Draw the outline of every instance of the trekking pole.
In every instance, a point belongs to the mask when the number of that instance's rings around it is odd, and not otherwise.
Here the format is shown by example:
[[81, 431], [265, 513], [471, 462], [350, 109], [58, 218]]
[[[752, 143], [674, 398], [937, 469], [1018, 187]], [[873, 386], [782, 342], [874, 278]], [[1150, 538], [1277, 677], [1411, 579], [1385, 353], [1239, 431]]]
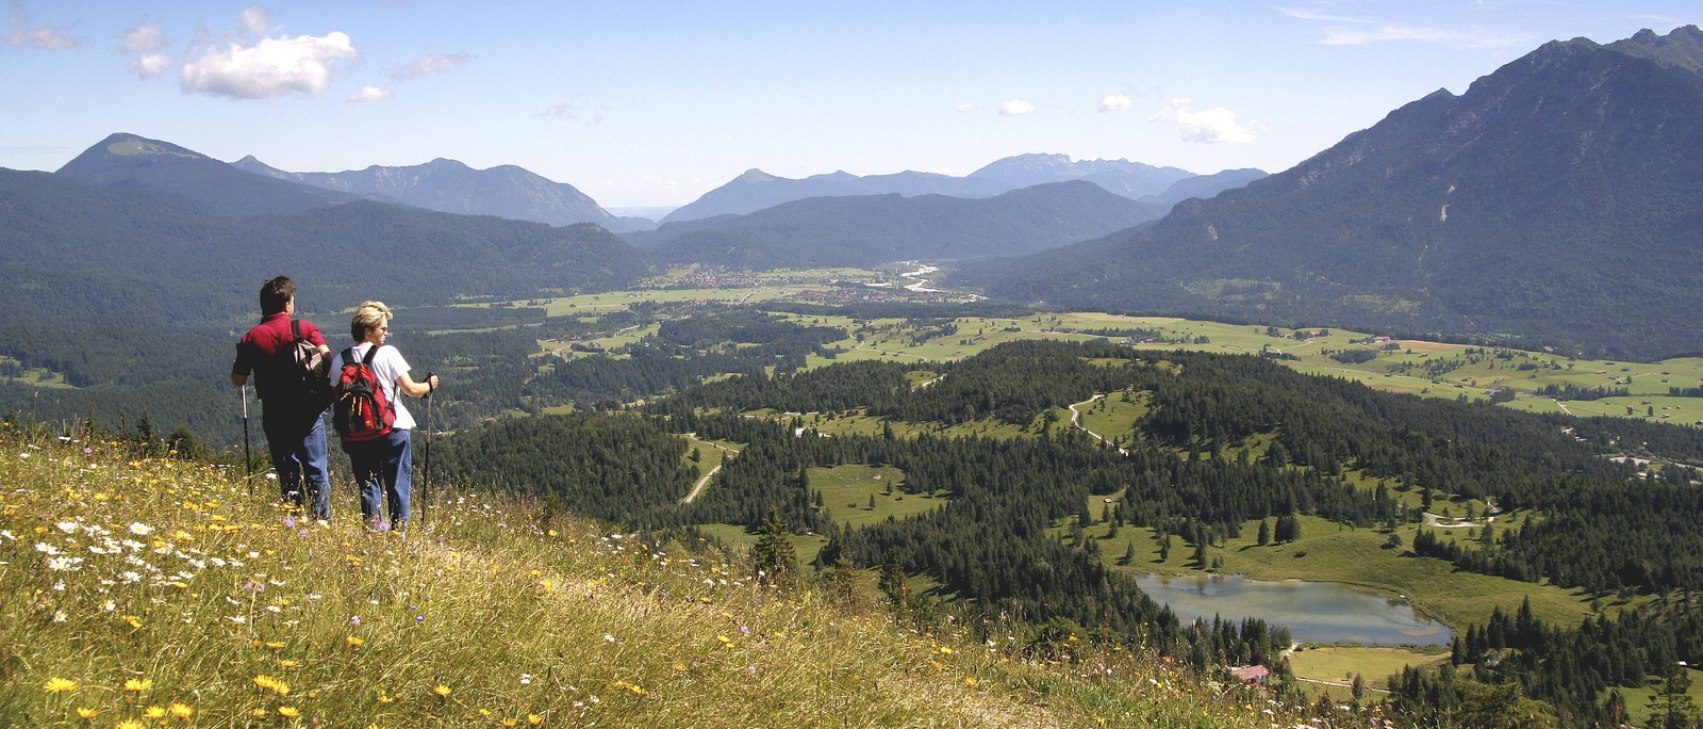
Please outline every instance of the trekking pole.
[[244, 455], [248, 495], [251, 499], [253, 495], [253, 482], [252, 461], [250, 451], [250, 439], [247, 388], [246, 383], [240, 387], [242, 400], [242, 409], [244, 440]]
[[[435, 424], [432, 417], [434, 388], [429, 388], [426, 398], [426, 440], [423, 458], [422, 480], [420, 501], [421, 527], [425, 525], [430, 479], [430, 471], [433, 431]], [[428, 384], [433, 374], [428, 373]]]

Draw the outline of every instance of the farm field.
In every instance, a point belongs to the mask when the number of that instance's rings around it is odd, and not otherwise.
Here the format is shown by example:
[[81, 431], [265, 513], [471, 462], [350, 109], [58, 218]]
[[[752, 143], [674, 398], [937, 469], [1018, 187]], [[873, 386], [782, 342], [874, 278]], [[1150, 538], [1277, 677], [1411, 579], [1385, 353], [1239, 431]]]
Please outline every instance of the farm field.
[[[1287, 328], [1093, 312], [1042, 312], [1020, 317], [959, 317], [921, 322], [902, 318], [855, 319], [849, 316], [776, 312], [777, 316], [802, 324], [829, 326], [845, 329], [847, 338], [828, 344], [835, 357], [809, 356], [807, 369], [843, 362], [874, 360], [910, 363], [960, 360], [1007, 342], [1037, 339], [1076, 341], [1105, 337], [1141, 349], [1173, 349], [1263, 355], [1304, 373], [1348, 379], [1385, 391], [1477, 401], [1492, 400], [1501, 406], [1535, 412], [1639, 418], [1668, 424], [1703, 425], [1703, 397], [1673, 395], [1670, 390], [1703, 390], [1703, 357], [1687, 357], [1647, 363], [1578, 359], [1550, 353], [1382, 337], [1375, 333], [1325, 327]], [[845, 269], [736, 273], [677, 270], [635, 289], [501, 303], [469, 304], [475, 307], [542, 306], [550, 317], [572, 317], [589, 321], [643, 302], [691, 307], [711, 303], [760, 306], [766, 302], [826, 304], [852, 303], [865, 294], [905, 301], [906, 292], [868, 285], [898, 280], [899, 267], [884, 271]], [[606, 350], [617, 349], [656, 332], [653, 325], [588, 339]], [[547, 341], [544, 347], [569, 357], [588, 356]], [[964, 299], [936, 296], [933, 301]]]

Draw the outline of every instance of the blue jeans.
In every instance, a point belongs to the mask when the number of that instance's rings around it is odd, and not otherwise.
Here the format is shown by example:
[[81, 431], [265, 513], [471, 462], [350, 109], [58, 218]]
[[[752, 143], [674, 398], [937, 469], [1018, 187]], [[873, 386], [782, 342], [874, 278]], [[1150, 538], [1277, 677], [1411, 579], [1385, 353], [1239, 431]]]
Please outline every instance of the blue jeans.
[[363, 519], [367, 524], [376, 526], [384, 514], [380, 511], [381, 495], [392, 528], [399, 530], [406, 529], [410, 514], [411, 484], [411, 439], [409, 430], [396, 429], [386, 436], [370, 441], [345, 444], [345, 450], [349, 453], [359, 490]]
[[264, 406], [262, 421], [272, 462], [278, 478], [282, 500], [288, 505], [300, 509], [309, 506], [312, 518], [329, 520], [331, 516], [328, 477], [328, 450], [324, 427], [319, 412], [305, 413], [296, 408]]

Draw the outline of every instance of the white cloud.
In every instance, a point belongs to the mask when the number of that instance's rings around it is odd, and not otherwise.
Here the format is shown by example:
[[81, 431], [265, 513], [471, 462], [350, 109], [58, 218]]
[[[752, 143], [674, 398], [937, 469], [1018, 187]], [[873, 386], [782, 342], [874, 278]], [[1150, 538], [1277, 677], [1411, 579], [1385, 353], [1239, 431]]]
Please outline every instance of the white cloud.
[[560, 119], [587, 125], [593, 125], [602, 123], [611, 109], [607, 104], [601, 104], [590, 111], [589, 117], [583, 115], [579, 105], [572, 102], [563, 102], [546, 108], [539, 113], [539, 117]]
[[125, 35], [122, 47], [125, 52], [143, 53], [162, 51], [168, 44], [162, 37], [163, 29], [158, 24], [146, 24], [140, 23]]
[[1224, 143], [1240, 144], [1251, 143], [1255, 137], [1255, 125], [1239, 123], [1233, 112], [1222, 107], [1199, 110], [1194, 110], [1192, 99], [1178, 98], [1172, 100], [1169, 105], [1152, 116], [1150, 121], [1162, 121], [1177, 125], [1184, 141], [1213, 144]]
[[1017, 99], [1013, 99], [1005, 102], [1000, 107], [999, 114], [1003, 116], [1019, 116], [1029, 114], [1035, 111], [1035, 107], [1032, 103], [1025, 100]]
[[146, 79], [158, 76], [171, 66], [173, 59], [168, 53], [150, 52], [141, 55], [131, 62], [130, 69], [140, 77]]
[[1344, 16], [1328, 15], [1303, 8], [1288, 7], [1278, 10], [1283, 14], [1296, 19], [1311, 21], [1358, 24], [1372, 22], [1363, 19]]
[[269, 30], [268, 13], [263, 7], [255, 6], [247, 9], [240, 15], [240, 20], [245, 31], [252, 36], [265, 36]]
[[1436, 44], [1458, 49], [1487, 49], [1492, 50], [1524, 47], [1530, 44], [1527, 39], [1518, 35], [1474, 30], [1465, 31], [1394, 24], [1381, 24], [1371, 27], [1328, 27], [1319, 41], [1320, 45], [1363, 45], [1380, 42], [1403, 41]]
[[78, 45], [79, 41], [69, 35], [66, 28], [55, 26], [44, 26], [32, 27], [28, 17], [16, 11], [10, 18], [10, 31], [7, 37], [7, 44], [16, 48], [37, 48], [51, 50], [64, 50], [74, 48]]
[[[210, 49], [197, 58], [184, 63], [180, 70], [180, 83], [186, 92], [246, 99], [270, 99], [296, 93], [318, 96], [330, 85], [333, 62], [355, 58], [358, 54], [347, 34], [334, 30], [322, 37], [305, 36], [265, 38], [248, 47], [234, 42], [225, 47]], [[244, 14], [245, 24], [252, 22], [248, 16], [256, 12], [257, 8]]]
[[1383, 42], [1402, 41], [1436, 44], [1458, 49], [1477, 49], [1500, 50], [1530, 47], [1531, 39], [1515, 34], [1476, 30], [1459, 30], [1378, 22], [1370, 19], [1325, 14], [1302, 8], [1284, 8], [1279, 11], [1294, 19], [1329, 24], [1318, 41], [1320, 45], [1354, 46]]
[[420, 57], [412, 61], [404, 68], [391, 74], [392, 81], [401, 82], [425, 76], [445, 73], [461, 68], [470, 57], [464, 53], [453, 53], [451, 54], [437, 54]]
[[357, 103], [383, 101], [394, 97], [394, 93], [388, 90], [371, 84], [367, 84], [362, 86], [360, 90], [350, 96], [346, 101]]
[[965, 113], [975, 112], [980, 110], [981, 106], [978, 102], [970, 101], [965, 101], [956, 105], [956, 109], [958, 112]]
[[1109, 95], [1102, 98], [1099, 103], [1099, 111], [1103, 113], [1126, 111], [1131, 108], [1133, 104], [1133, 100], [1130, 96], [1123, 94]]

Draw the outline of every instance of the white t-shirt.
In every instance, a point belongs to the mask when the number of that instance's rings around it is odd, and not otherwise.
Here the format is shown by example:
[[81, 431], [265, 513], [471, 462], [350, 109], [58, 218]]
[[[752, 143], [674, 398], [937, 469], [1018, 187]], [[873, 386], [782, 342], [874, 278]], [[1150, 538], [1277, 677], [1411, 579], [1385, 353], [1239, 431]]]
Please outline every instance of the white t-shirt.
[[[410, 367], [396, 347], [384, 344], [373, 358], [372, 366], [387, 399], [394, 406], [395, 414], [393, 429], [402, 430], [411, 430], [416, 426], [416, 422], [403, 403], [397, 392], [397, 381], [400, 376], [410, 371]], [[338, 382], [344, 362], [344, 350], [338, 350], [330, 367], [329, 378], [334, 387]], [[363, 342], [354, 346], [354, 354], [357, 359], [363, 359], [372, 344]]]

